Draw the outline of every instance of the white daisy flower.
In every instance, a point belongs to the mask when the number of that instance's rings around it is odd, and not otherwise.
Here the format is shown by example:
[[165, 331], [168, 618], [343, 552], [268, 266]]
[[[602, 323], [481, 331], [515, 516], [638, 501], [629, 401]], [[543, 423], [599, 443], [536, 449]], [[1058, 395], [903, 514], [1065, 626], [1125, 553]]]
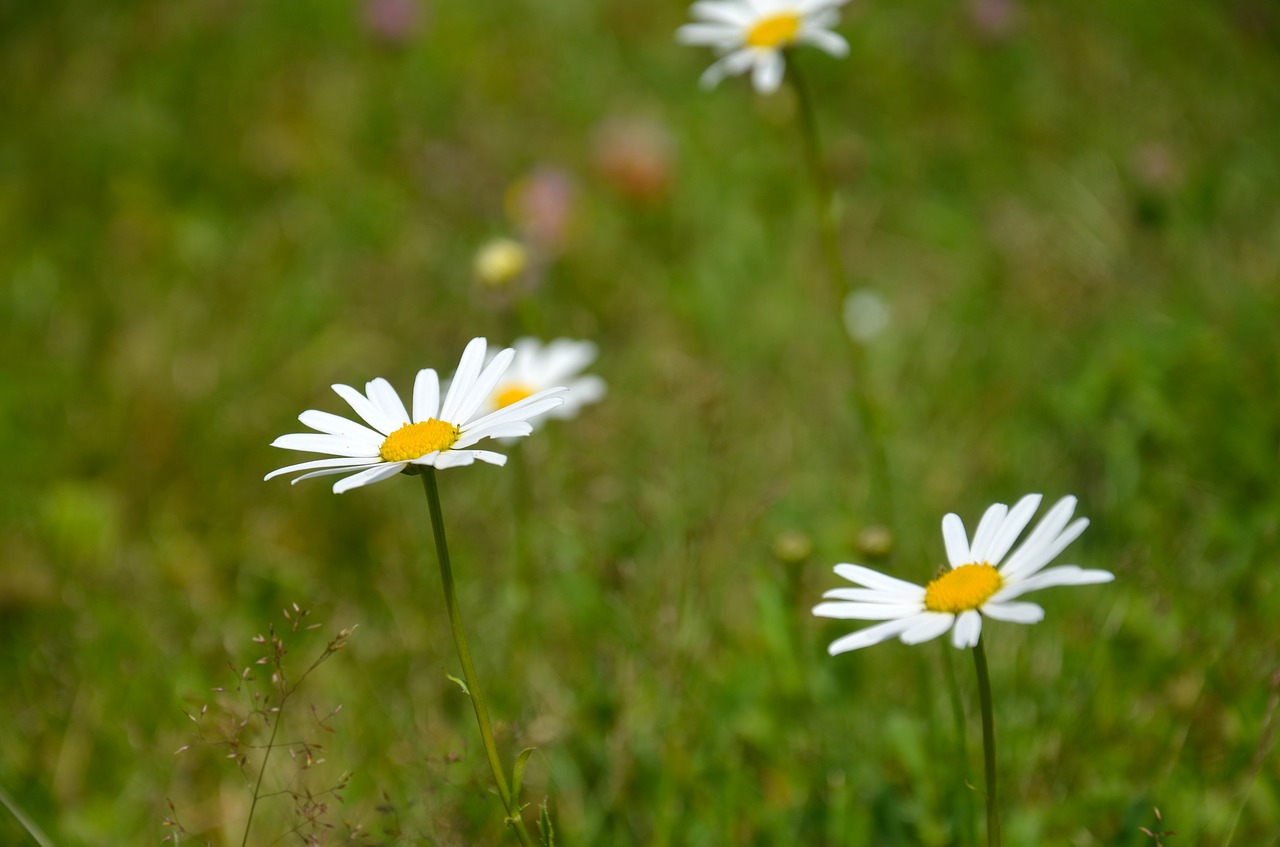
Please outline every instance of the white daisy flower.
[[953, 629], [952, 640], [957, 649], [977, 645], [984, 618], [1028, 624], [1042, 621], [1045, 612], [1038, 604], [1014, 601], [1028, 592], [1053, 586], [1104, 583], [1115, 579], [1112, 573], [1102, 570], [1085, 570], [1073, 565], [1044, 568], [1089, 526], [1085, 517], [1071, 522], [1077, 498], [1066, 496], [1055, 504], [1017, 550], [1001, 563], [1040, 505], [1042, 495], [1032, 494], [1023, 497], [1012, 509], [1001, 503], [989, 506], [969, 544], [961, 518], [951, 513], [942, 518], [942, 531], [950, 567], [925, 587], [884, 575], [867, 567], [839, 563], [834, 572], [863, 588], [832, 588], [823, 595], [829, 600], [814, 607], [814, 615], [831, 618], [884, 621], [833, 641], [828, 652], [833, 655], [871, 645], [895, 637], [908, 644], [923, 643]]
[[676, 31], [677, 40], [684, 44], [709, 46], [721, 57], [704, 72], [701, 80], [703, 87], [713, 87], [726, 76], [742, 74], [751, 69], [754, 88], [760, 93], [767, 94], [776, 91], [783, 77], [785, 65], [783, 51], [795, 45], [810, 44], [836, 57], [843, 57], [849, 50], [846, 40], [829, 29], [838, 22], [838, 8], [848, 0], [700, 0], [692, 5], [691, 12], [697, 22], [683, 25]]
[[582, 406], [599, 400], [604, 396], [606, 389], [604, 380], [594, 375], [578, 376], [596, 358], [597, 348], [592, 342], [557, 339], [545, 345], [537, 339], [526, 337], [515, 340], [512, 346], [516, 353], [510, 367], [489, 393], [482, 407], [492, 412], [509, 407], [551, 386], [564, 385], [568, 387], [564, 403], [548, 412], [547, 417], [565, 419], [575, 417]]
[[307, 471], [292, 482], [327, 475], [356, 472], [333, 485], [335, 494], [377, 482], [416, 466], [430, 466], [441, 469], [472, 464], [476, 459], [502, 466], [508, 457], [498, 453], [467, 448], [485, 438], [511, 438], [529, 435], [533, 431], [529, 419], [562, 405], [565, 387], [552, 387], [532, 393], [520, 400], [492, 413], [474, 416], [510, 366], [517, 351], [504, 348], [485, 365], [486, 339], [477, 337], [467, 345], [442, 405], [439, 379], [434, 369], [422, 369], [415, 378], [411, 415], [389, 383], [380, 377], [366, 384], [365, 394], [345, 384], [332, 386], [368, 426], [323, 411], [307, 410], [298, 417], [301, 422], [319, 432], [282, 435], [271, 446], [337, 456], [288, 466], [267, 474], [265, 479], [299, 471]]

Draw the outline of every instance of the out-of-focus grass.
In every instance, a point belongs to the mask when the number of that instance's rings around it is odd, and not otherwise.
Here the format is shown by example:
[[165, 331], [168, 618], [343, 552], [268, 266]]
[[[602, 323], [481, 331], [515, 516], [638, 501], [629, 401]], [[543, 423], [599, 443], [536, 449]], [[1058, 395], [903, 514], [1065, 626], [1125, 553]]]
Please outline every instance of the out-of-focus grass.
[[[808, 616], [836, 561], [857, 561], [868, 492], [786, 92], [761, 100], [739, 79], [708, 95], [695, 86], [709, 56], [672, 43], [684, 4], [583, 3], [433, 4], [399, 47], [372, 36], [356, 3], [132, 2], [10, 5], [0, 10], [0, 434], [6, 446], [0, 506], [0, 781], [61, 845], [156, 839], [170, 797], [190, 827], [239, 839], [249, 792], [233, 766], [208, 749], [173, 755], [192, 732], [185, 717], [257, 652], [250, 640], [296, 601], [327, 627], [295, 646], [302, 662], [342, 625], [361, 628], [298, 696], [324, 711], [343, 703], [323, 768], [355, 773], [338, 817], [403, 831], [403, 843], [497, 843], [501, 826], [454, 666], [419, 486], [403, 479], [335, 498], [322, 482], [261, 484], [261, 474], [291, 459], [265, 446], [305, 408], [343, 409], [326, 385], [386, 376], [405, 392], [417, 367], [448, 369], [472, 334], [505, 341], [514, 328], [469, 282], [470, 255], [486, 236], [507, 230], [502, 199], [508, 184], [542, 164], [577, 175], [577, 234], [523, 315], [540, 332], [597, 339], [610, 397], [572, 423], [554, 423], [514, 451], [533, 487], [527, 570], [513, 575], [511, 468], [449, 471], [441, 479], [464, 605], [507, 755], [536, 744], [527, 798], [550, 796], [563, 844], [964, 844], [964, 811], [981, 777], [968, 655], [892, 644], [829, 660], [823, 646], [849, 628]], [[892, 573], [925, 580], [942, 557], [938, 518], [953, 509], [973, 524], [986, 504], [1036, 490], [1077, 493], [1093, 523], [1068, 560], [1117, 572], [1116, 584], [1047, 594], [1043, 625], [989, 627], [1009, 844], [1139, 844], [1155, 804], [1183, 843], [1221, 843], [1251, 768], [1278, 649], [1277, 600], [1280, 193], [1277, 19], [1259, 2], [1016, 7], [1012, 32], [986, 35], [967, 7], [930, 2], [856, 7], [846, 17], [847, 61], [805, 52], [842, 201], [843, 248], [857, 281], [886, 297], [894, 318], [869, 355], [890, 428], [899, 530]], [[668, 126], [676, 171], [665, 202], [637, 206], [611, 189], [593, 166], [592, 135], [605, 119], [640, 115]], [[1272, 758], [1249, 796], [1235, 844], [1274, 844], [1280, 813]], [[953, 662], [967, 710], [969, 759], [958, 762], [944, 669]], [[787, 565], [771, 554], [777, 534], [806, 533], [813, 554]], [[280, 803], [263, 810], [261, 844], [288, 825]], [[0, 816], [0, 842], [21, 843], [18, 824]]]

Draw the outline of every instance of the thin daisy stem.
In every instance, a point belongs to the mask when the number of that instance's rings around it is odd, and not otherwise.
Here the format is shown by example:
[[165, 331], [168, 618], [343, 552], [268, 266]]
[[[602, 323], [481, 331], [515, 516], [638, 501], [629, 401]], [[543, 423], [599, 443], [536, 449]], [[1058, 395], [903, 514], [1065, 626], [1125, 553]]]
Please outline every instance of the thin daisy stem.
[[812, 183], [817, 204], [820, 237], [835, 313], [841, 321], [840, 334], [846, 339], [853, 382], [852, 393], [854, 408], [864, 432], [870, 459], [870, 484], [872, 493], [881, 495], [886, 522], [892, 530], [893, 501], [884, 432], [880, 416], [869, 387], [868, 378], [869, 371], [863, 347], [849, 335], [843, 326], [843, 314], [846, 301], [851, 289], [846, 268], [840, 251], [834, 187], [826, 168], [813, 97], [795, 56], [788, 56], [788, 77], [796, 93], [803, 152]]
[[985, 772], [986, 780], [987, 838], [988, 847], [999, 847], [1001, 841], [997, 794], [996, 760], [993, 712], [991, 690], [987, 662], [982, 640], [980, 637], [973, 649], [973, 653], [978, 682], [982, 720]]
[[[953, 650], [947, 643], [941, 645], [951, 711], [955, 728], [956, 761], [961, 769], [961, 776], [967, 785], [969, 780], [966, 752], [968, 745], [966, 726], [958, 679], [954, 665]], [[963, 794], [963, 807], [964, 824], [970, 844], [978, 844], [975, 806], [972, 792], [966, 791]]]
[[517, 798], [512, 797], [497, 748], [486, 703], [483, 697], [465, 633], [454, 586], [437, 483], [434, 468], [424, 467], [421, 474], [428, 502], [444, 594], [452, 632], [462, 669], [469, 697], [472, 703], [486, 753], [508, 821], [515, 829], [521, 843], [527, 847], [533, 847], [533, 842], [523, 822]]

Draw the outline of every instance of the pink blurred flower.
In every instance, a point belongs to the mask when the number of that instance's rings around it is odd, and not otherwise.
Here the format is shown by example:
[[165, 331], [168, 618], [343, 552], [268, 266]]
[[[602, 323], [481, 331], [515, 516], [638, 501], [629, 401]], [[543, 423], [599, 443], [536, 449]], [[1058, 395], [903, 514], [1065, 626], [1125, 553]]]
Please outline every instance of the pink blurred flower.
[[655, 119], [630, 116], [609, 118], [598, 126], [593, 134], [593, 158], [596, 170], [604, 181], [625, 198], [642, 203], [657, 203], [666, 198], [673, 180], [675, 148], [674, 141], [666, 125]]
[[391, 45], [402, 45], [411, 39], [416, 33], [421, 22], [421, 12], [419, 0], [365, 0], [364, 9], [364, 22], [369, 32], [378, 40]]
[[573, 176], [561, 168], [546, 166], [537, 169], [513, 183], [507, 191], [505, 201], [507, 214], [513, 223], [541, 253], [551, 255], [561, 252], [569, 239], [578, 202], [578, 190]]
[[971, 21], [980, 35], [993, 41], [1002, 40], [1011, 36], [1019, 23], [1021, 15], [1021, 8], [1018, 0], [969, 0], [968, 9]]

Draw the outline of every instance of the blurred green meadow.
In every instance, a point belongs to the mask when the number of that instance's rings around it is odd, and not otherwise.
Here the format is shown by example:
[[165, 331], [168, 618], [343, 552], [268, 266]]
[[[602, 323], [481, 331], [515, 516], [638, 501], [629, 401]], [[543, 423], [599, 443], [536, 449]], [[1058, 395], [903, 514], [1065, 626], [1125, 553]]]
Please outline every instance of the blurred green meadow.
[[[461, 600], [506, 760], [533, 746], [523, 799], [548, 804], [561, 845], [968, 845], [981, 829], [981, 738], [970, 658], [943, 640], [914, 648], [891, 642], [831, 659], [825, 645], [863, 623], [819, 620], [808, 612], [847, 560], [923, 583], [945, 559], [938, 521], [953, 510], [972, 528], [989, 502], [1075, 493], [1093, 525], [1060, 560], [1114, 571], [1114, 584], [1045, 592], [1040, 625], [987, 624], [1008, 845], [1145, 845], [1159, 807], [1172, 845], [1280, 845], [1280, 765], [1266, 720], [1280, 655], [1280, 13], [1264, 0], [1026, 3], [1015, 0], [856, 2], [843, 13], [848, 59], [801, 50], [839, 195], [842, 251], [855, 285], [883, 297], [890, 319], [865, 349], [888, 433], [892, 490], [872, 490], [799, 147], [792, 90], [760, 98], [741, 77], [699, 90], [711, 52], [674, 43], [687, 4], [573, 0], [470, 2], [19, 1], [0, 5], [0, 376], [0, 788], [59, 845], [160, 843], [167, 815], [209, 844], [240, 844], [254, 779], [218, 745], [270, 679], [256, 635], [283, 632], [295, 680], [342, 627], [358, 627], [347, 646], [313, 671], [290, 702], [281, 736], [322, 745], [308, 768], [297, 746], [274, 752], [248, 843], [510, 844], [457, 670], [419, 484], [402, 478], [335, 497], [325, 480], [262, 483], [265, 472], [308, 457], [268, 447], [307, 408], [350, 413], [328, 386], [385, 376], [405, 395], [421, 366], [449, 372], [471, 336], [593, 339], [608, 397], [510, 448], [509, 467], [472, 466], [439, 474]], [[485, 242], [529, 227], [530, 185], [550, 180], [563, 222], [517, 292], [477, 283], [471, 263]], [[325, 797], [330, 830], [302, 829], [288, 791]], [[36, 843], [0, 808], [0, 844]], [[892, 515], [893, 550], [877, 558], [875, 528]], [[295, 603], [319, 629], [289, 632]]]

